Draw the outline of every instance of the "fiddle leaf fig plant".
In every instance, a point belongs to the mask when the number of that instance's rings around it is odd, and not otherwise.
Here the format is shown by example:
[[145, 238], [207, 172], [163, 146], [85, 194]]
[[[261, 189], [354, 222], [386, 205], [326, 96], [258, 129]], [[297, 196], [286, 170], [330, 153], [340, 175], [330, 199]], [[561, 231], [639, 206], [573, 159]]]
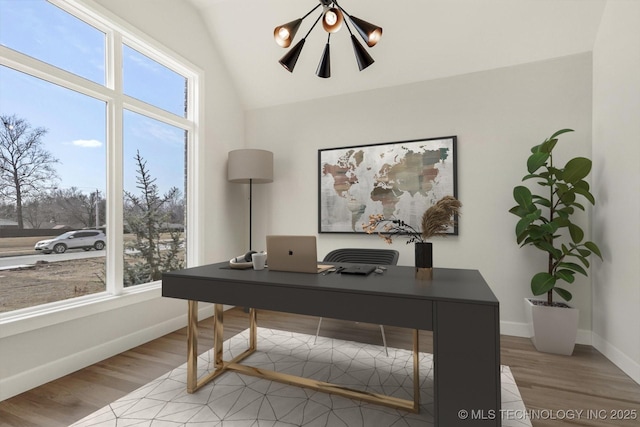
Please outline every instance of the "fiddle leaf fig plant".
[[560, 286], [561, 282], [574, 283], [576, 274], [587, 276], [590, 255], [594, 254], [603, 259], [600, 250], [596, 244], [591, 241], [584, 241], [584, 232], [581, 227], [571, 221], [576, 209], [585, 210], [583, 201], [596, 204], [588, 183], [585, 179], [591, 171], [592, 161], [581, 156], [569, 160], [562, 169], [554, 165], [553, 151], [561, 134], [574, 131], [570, 129], [563, 129], [556, 132], [542, 143], [533, 147], [527, 162], [528, 174], [523, 177], [523, 181], [536, 180], [538, 192], [533, 192], [527, 187], [521, 185], [514, 188], [513, 196], [517, 204], [508, 211], [519, 217], [515, 230], [517, 242], [522, 247], [531, 245], [548, 254], [548, 265], [546, 271], [535, 274], [531, 281], [531, 292], [537, 296], [547, 294], [547, 305], [553, 305], [553, 292], [568, 302], [572, 299], [572, 293]]

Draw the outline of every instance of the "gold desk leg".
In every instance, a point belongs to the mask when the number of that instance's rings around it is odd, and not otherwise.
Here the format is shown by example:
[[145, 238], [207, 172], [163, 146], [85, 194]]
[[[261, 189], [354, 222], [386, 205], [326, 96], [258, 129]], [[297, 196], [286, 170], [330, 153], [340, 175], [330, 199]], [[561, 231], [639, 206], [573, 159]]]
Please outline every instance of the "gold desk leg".
[[419, 330], [415, 329], [413, 332], [413, 372], [414, 396], [413, 411], [418, 414], [420, 405], [420, 391], [419, 368]]
[[257, 377], [268, 380], [306, 388], [326, 393], [342, 396], [350, 399], [354, 399], [375, 404], [417, 413], [414, 402], [409, 400], [380, 394], [353, 389], [347, 387], [288, 374], [250, 366], [244, 365], [232, 361], [230, 362], [225, 362], [225, 370], [231, 370], [243, 374]]
[[223, 304], [214, 304], [214, 352], [215, 356], [214, 361], [214, 368], [219, 369], [223, 367], [223, 344], [224, 340], [223, 313]]
[[257, 321], [255, 309], [251, 308], [249, 317], [250, 329], [249, 348], [229, 362], [223, 360], [223, 304], [214, 304], [214, 362], [215, 370], [199, 381], [197, 377], [197, 301], [189, 301], [188, 322], [188, 356], [187, 389], [188, 393], [193, 393], [223, 373], [229, 370], [270, 380], [308, 388], [345, 397], [417, 413], [419, 412], [420, 393], [419, 372], [419, 351], [418, 330], [413, 330], [413, 369], [414, 397], [413, 401], [352, 389], [346, 387], [305, 378], [238, 364], [256, 350]]
[[255, 308], [250, 308], [249, 311], [250, 336], [249, 341], [249, 349], [255, 352], [257, 345], [257, 317]]
[[249, 348], [229, 362], [223, 361], [223, 345], [224, 339], [223, 314], [224, 310], [222, 304], [214, 304], [214, 370], [199, 380], [197, 374], [197, 301], [189, 301], [189, 306], [188, 317], [189, 317], [188, 330], [187, 393], [193, 393], [220, 375], [228, 370], [227, 364], [231, 363], [235, 364], [240, 362], [255, 351], [256, 343], [256, 316], [255, 310], [250, 318], [250, 326], [253, 344], [253, 348]]
[[187, 337], [187, 393], [194, 393], [197, 388], [197, 367], [198, 331], [198, 302], [190, 300], [188, 302], [188, 314]]

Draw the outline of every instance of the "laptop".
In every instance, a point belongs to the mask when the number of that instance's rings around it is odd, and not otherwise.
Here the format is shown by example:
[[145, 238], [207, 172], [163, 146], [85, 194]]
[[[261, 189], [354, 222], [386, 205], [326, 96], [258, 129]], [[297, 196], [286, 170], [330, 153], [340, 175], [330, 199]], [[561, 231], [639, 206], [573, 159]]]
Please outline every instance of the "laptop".
[[266, 242], [268, 258], [267, 262], [269, 270], [308, 273], [319, 273], [327, 270], [333, 267], [332, 265], [323, 265], [317, 263], [317, 257], [316, 236], [288, 235], [271, 235], [266, 237]]

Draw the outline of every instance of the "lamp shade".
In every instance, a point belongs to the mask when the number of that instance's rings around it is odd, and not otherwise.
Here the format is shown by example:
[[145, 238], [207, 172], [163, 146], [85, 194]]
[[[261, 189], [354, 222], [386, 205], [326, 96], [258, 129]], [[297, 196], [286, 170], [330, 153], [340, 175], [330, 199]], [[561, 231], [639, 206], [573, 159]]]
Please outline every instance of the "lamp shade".
[[293, 72], [297, 61], [300, 55], [301, 51], [304, 46], [306, 40], [307, 39], [303, 38], [295, 45], [280, 59], [279, 63], [289, 72]]
[[342, 13], [339, 9], [334, 7], [335, 8], [330, 8], [325, 11], [322, 18], [322, 24], [325, 31], [329, 33], [334, 33], [340, 30], [344, 19]]
[[282, 47], [285, 48], [289, 47], [296, 34], [299, 27], [303, 19], [297, 19], [286, 24], [279, 26], [274, 29], [274, 38], [277, 44]]
[[353, 33], [351, 36], [352, 44], [354, 51], [359, 69], [361, 71], [369, 66], [374, 63], [373, 59], [368, 53], [365, 49], [358, 41]]
[[368, 46], [371, 47], [375, 46], [380, 39], [382, 35], [382, 28], [358, 18], [353, 16], [350, 16], [352, 23], [363, 39]]
[[323, 78], [328, 78], [331, 76], [330, 67], [330, 44], [326, 43], [321, 60], [317, 68], [316, 73], [317, 76]]
[[228, 181], [238, 183], [268, 183], [273, 182], [273, 153], [267, 150], [255, 149], [239, 149], [228, 152]]

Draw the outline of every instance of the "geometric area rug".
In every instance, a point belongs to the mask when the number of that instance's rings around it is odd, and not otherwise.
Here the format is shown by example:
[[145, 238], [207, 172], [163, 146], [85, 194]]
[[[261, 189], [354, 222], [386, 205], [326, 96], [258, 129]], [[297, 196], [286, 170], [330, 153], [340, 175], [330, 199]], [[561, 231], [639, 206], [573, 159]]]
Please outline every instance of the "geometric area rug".
[[[419, 353], [421, 398], [420, 413], [416, 414], [316, 391], [231, 372], [226, 372], [193, 394], [186, 393], [186, 363], [75, 423], [72, 427], [127, 427], [131, 426], [172, 427], [212, 426], [227, 427], [346, 427], [433, 426], [433, 356], [427, 353]], [[412, 400], [412, 351], [390, 348], [388, 357], [381, 346], [320, 337], [314, 345], [315, 336], [258, 327], [257, 351], [244, 360], [251, 366], [300, 376]], [[501, 366], [503, 413], [526, 414], [525, 407], [509, 367]], [[224, 359], [228, 361], [248, 347], [248, 329], [224, 342]], [[212, 350], [199, 356], [198, 363], [199, 378], [214, 368]], [[531, 426], [530, 421], [524, 417], [503, 417], [502, 426]]]

